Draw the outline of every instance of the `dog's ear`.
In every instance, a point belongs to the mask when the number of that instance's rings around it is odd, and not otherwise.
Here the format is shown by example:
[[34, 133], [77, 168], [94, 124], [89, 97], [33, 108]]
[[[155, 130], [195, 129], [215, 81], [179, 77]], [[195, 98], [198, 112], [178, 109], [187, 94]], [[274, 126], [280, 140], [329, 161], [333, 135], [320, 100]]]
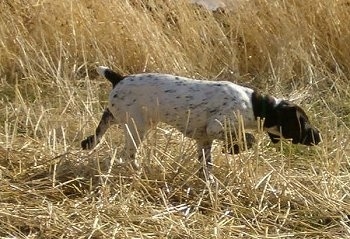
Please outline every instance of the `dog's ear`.
[[278, 143], [280, 136], [286, 139], [291, 139], [293, 144], [298, 144], [311, 145], [318, 144], [321, 140], [319, 131], [314, 127], [310, 123], [308, 117], [303, 109], [297, 105], [291, 102], [282, 100], [275, 108], [269, 119], [268, 117], [265, 123], [268, 122], [265, 126], [270, 138], [273, 143]]
[[302, 115], [303, 111], [298, 106], [291, 103], [290, 104], [286, 104], [282, 106], [279, 110], [280, 126], [282, 130], [282, 136], [287, 139], [292, 139], [292, 143], [296, 144], [300, 142], [303, 133], [301, 124], [300, 119], [303, 119], [304, 115]]

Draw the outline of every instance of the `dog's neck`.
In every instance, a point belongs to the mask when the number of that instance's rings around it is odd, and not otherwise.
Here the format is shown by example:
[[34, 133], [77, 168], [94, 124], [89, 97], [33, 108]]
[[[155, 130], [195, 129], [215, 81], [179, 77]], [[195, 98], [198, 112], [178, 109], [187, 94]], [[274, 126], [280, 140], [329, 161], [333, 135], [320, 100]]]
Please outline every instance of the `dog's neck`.
[[263, 95], [256, 91], [254, 91], [251, 97], [253, 109], [254, 116], [257, 121], [258, 118], [262, 119], [260, 120], [264, 119], [264, 128], [268, 128], [274, 124], [276, 123], [274, 122], [277, 118], [275, 107], [282, 101], [274, 97], [267, 95]]

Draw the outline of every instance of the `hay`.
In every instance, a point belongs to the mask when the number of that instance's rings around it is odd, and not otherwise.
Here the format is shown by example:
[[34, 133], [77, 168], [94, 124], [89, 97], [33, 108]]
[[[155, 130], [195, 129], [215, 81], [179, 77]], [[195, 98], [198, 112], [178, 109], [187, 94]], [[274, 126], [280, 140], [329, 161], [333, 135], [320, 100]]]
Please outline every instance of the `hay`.
[[[349, 5], [339, 1], [243, 1], [232, 10], [212, 12], [185, 1], [72, 1], [27, 1], [0, 2], [0, 78], [0, 237], [5, 238], [262, 238], [350, 238], [349, 144], [350, 102], [348, 79], [350, 62], [348, 42], [350, 35]], [[311, 119], [322, 132], [323, 142], [320, 146], [310, 148], [283, 143], [273, 146], [261, 132], [257, 134], [257, 143], [253, 149], [233, 157], [221, 154], [221, 143], [217, 142], [214, 151], [215, 162], [214, 173], [218, 181], [218, 185], [209, 185], [198, 178], [196, 172], [200, 166], [196, 161], [194, 143], [166, 125], [160, 125], [157, 131], [149, 134], [137, 157], [143, 164], [143, 169], [139, 174], [121, 164], [119, 156], [123, 143], [123, 135], [118, 127], [111, 129], [98, 147], [90, 152], [81, 152], [79, 145], [84, 136], [92, 133], [105, 106], [110, 84], [96, 76], [95, 67], [100, 64], [108, 65], [124, 73], [154, 71], [206, 78], [224, 79], [251, 85], [278, 96], [292, 97], [308, 111]]]

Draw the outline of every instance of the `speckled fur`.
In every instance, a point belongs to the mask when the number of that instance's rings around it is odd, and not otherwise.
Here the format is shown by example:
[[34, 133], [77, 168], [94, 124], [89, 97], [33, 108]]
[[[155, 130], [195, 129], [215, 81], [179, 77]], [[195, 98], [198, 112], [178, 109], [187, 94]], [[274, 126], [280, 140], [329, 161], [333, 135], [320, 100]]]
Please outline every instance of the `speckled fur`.
[[[295, 114], [296, 121], [291, 122], [295, 127], [290, 127], [294, 132], [296, 127], [300, 127], [299, 117], [303, 117], [303, 122], [308, 123], [308, 119], [304, 111], [299, 107], [287, 101], [283, 101], [269, 96], [264, 97], [249, 88], [225, 81], [196, 80], [172, 75], [155, 73], [146, 73], [126, 76], [122, 76], [105, 67], [99, 67], [97, 72], [111, 81], [114, 87], [110, 94], [108, 106], [103, 115], [95, 135], [90, 136], [82, 142], [82, 148], [91, 149], [98, 143], [105, 132], [111, 124], [119, 124], [124, 127], [126, 138], [125, 151], [127, 158], [131, 159], [132, 166], [139, 167], [134, 160], [137, 148], [146, 133], [159, 122], [163, 122], [176, 128], [185, 135], [196, 140], [198, 145], [199, 160], [205, 159], [209, 168], [211, 164], [211, 147], [214, 139], [225, 140], [225, 128], [228, 124], [231, 129], [237, 129], [238, 125], [237, 114], [241, 115], [244, 120], [244, 129], [255, 129], [257, 125], [256, 119], [265, 117], [272, 133], [270, 136], [272, 140], [277, 140], [276, 132], [281, 124], [276, 118], [281, 118], [284, 113], [293, 109], [291, 119]], [[262, 115], [266, 106], [268, 116]], [[312, 128], [314, 134], [318, 133], [317, 129]], [[300, 134], [297, 143], [302, 143]], [[258, 108], [264, 103], [263, 109]], [[318, 137], [316, 144], [320, 141]], [[287, 125], [286, 130], [291, 126]], [[277, 108], [281, 108], [280, 113]]]
[[222, 123], [225, 117], [231, 116], [231, 121], [237, 121], [233, 114], [239, 112], [243, 117], [248, 128], [256, 126], [250, 98], [253, 90], [228, 82], [224, 82], [197, 80], [169, 75], [152, 73], [133, 75], [125, 77], [123, 81], [114, 88], [110, 94], [108, 107], [111, 112], [121, 124], [127, 123], [126, 114], [133, 118], [137, 124], [139, 130], [147, 131], [149, 127], [160, 121], [173, 126], [186, 135], [199, 141], [206, 139], [219, 139], [222, 135]]

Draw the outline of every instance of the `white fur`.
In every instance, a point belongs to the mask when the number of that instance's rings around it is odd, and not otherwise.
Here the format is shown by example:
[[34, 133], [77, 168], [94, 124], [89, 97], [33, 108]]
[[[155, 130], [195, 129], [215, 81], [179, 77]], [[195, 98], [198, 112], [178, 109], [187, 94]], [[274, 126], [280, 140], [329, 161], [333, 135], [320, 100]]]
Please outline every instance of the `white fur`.
[[[151, 73], [126, 76], [110, 93], [108, 108], [119, 124], [125, 124], [132, 118], [137, 126], [137, 130], [143, 134], [160, 121], [173, 126], [186, 135], [199, 141], [204, 140], [223, 139], [224, 124], [230, 122], [231, 127], [238, 127], [237, 114], [242, 115], [246, 128], [255, 128], [257, 124], [253, 112], [251, 100], [252, 89], [240, 86], [230, 82], [222, 81], [217, 81], [197, 80], [165, 74]], [[105, 68], [100, 67], [99, 71], [103, 77]]]
[[[266, 125], [264, 130], [268, 132], [273, 142], [277, 140], [275, 136], [280, 136], [281, 132], [296, 143], [300, 143], [308, 145], [316, 144], [320, 142], [319, 132], [315, 127], [311, 126], [304, 111], [295, 104], [268, 96], [262, 96], [252, 89], [226, 81], [218, 81], [198, 80], [166, 74], [152, 73], [135, 74], [124, 77], [106, 67], [101, 66], [97, 68], [98, 73], [111, 81], [113, 88], [109, 96], [108, 108], [104, 112], [95, 134], [88, 137], [82, 141], [82, 149], [91, 149], [97, 144], [110, 125], [117, 124], [123, 126], [126, 139], [125, 147], [126, 159], [132, 159], [132, 165], [137, 166], [134, 160], [137, 149], [145, 134], [159, 122], [166, 123], [176, 128], [185, 135], [196, 140], [198, 147], [199, 161], [205, 160], [207, 167], [204, 168], [204, 172], [208, 172], [211, 164], [211, 147], [214, 139], [224, 140], [238, 137], [234, 134], [239, 131], [241, 119], [237, 116], [242, 116], [245, 129], [256, 129], [257, 125], [255, 113], [264, 116]], [[235, 142], [228, 142], [233, 143], [231, 149], [234, 153], [241, 150]], [[280, 120], [284, 120], [289, 123], [282, 130]], [[254, 141], [254, 137], [246, 134], [247, 141]], [[231, 129], [231, 135], [227, 135], [227, 129]], [[284, 114], [288, 115], [287, 119], [283, 118]], [[296, 128], [300, 129], [297, 133]]]
[[88, 137], [82, 143], [83, 149], [91, 149], [97, 144], [110, 125], [117, 124], [123, 126], [126, 138], [125, 149], [126, 158], [132, 159], [132, 165], [138, 167], [134, 159], [139, 144], [148, 130], [156, 126], [158, 122], [166, 123], [176, 128], [185, 135], [197, 140], [199, 160], [205, 160], [209, 168], [211, 164], [211, 150], [213, 139], [219, 139], [232, 138], [226, 134], [228, 128], [233, 132], [238, 132], [239, 122], [239, 114], [244, 120], [245, 129], [255, 129], [257, 125], [253, 110], [252, 99], [253, 90], [227, 81], [218, 81], [198, 80], [166, 74], [152, 73], [146, 73], [126, 76], [124, 78], [116, 73], [112, 74], [105, 71], [112, 71], [106, 67], [98, 67], [97, 71], [102, 76], [109, 78], [114, 86], [109, 96], [108, 108], [104, 113], [95, 134]]

